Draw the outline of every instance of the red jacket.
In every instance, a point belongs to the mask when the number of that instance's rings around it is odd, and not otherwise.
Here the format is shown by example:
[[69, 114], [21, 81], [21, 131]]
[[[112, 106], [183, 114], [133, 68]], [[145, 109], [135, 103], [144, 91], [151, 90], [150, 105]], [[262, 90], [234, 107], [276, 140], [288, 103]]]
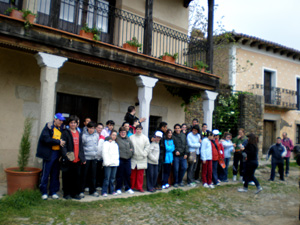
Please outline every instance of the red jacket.
[[[218, 150], [213, 142], [213, 140], [211, 141], [212, 149], [212, 160], [214, 161], [218, 161], [220, 157], [220, 155], [219, 148]], [[216, 142], [215, 142], [216, 144], [218, 143]]]
[[215, 139], [215, 141], [217, 145], [219, 150], [219, 154], [222, 159], [226, 158], [225, 157], [224, 152], [224, 147], [221, 142], [217, 139]]

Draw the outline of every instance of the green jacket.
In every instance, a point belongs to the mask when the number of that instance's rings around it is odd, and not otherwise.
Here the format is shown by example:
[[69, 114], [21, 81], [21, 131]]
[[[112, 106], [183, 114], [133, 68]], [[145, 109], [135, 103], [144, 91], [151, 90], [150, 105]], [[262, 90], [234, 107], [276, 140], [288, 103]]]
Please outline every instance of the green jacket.
[[241, 151], [239, 145], [242, 144], [243, 144], [243, 143], [247, 138], [246, 137], [242, 138], [234, 137], [236, 138], [233, 138], [232, 142], [236, 144], [235, 151], [235, 153], [241, 153]]

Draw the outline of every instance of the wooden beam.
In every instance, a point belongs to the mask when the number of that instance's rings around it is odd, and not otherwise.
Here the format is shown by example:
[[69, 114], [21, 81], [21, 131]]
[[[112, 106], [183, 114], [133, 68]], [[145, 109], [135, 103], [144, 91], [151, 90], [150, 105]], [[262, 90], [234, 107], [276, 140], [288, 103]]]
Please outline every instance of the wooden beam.
[[152, 51], [152, 42], [153, 24], [153, 0], [146, 0], [145, 9], [145, 18], [144, 37], [143, 53], [147, 55], [151, 55]]
[[251, 41], [250, 46], [250, 47], [254, 47], [257, 46], [258, 42], [256, 41]]
[[267, 46], [266, 49], [267, 52], [271, 50], [272, 49], [274, 48], [271, 46]]
[[262, 49], [265, 45], [263, 44], [258, 44], [258, 49]]
[[247, 39], [243, 39], [241, 43], [244, 45], [245, 45], [250, 41]]

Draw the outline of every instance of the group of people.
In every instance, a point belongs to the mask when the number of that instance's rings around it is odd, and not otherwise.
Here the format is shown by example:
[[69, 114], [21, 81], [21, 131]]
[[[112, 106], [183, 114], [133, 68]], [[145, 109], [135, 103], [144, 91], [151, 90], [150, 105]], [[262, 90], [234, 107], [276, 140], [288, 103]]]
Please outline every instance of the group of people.
[[[135, 106], [129, 106], [122, 125], [118, 131], [114, 130], [115, 121], [107, 120], [105, 128], [102, 123], [95, 124], [90, 118], [85, 118], [83, 130], [79, 128], [79, 118], [73, 114], [69, 117], [68, 122], [64, 125], [65, 119], [61, 113], [55, 114], [54, 120], [46, 124], [39, 138], [36, 156], [43, 159], [43, 164], [40, 188], [42, 199], [46, 200], [50, 196], [54, 199], [59, 199], [57, 193], [60, 187], [59, 178], [60, 170], [62, 171], [63, 197], [67, 199], [75, 199], [79, 200], [85, 197], [85, 191], [95, 197], [99, 197], [99, 190], [104, 198], [109, 194], [118, 195], [124, 192], [132, 194], [136, 191], [143, 192], [144, 172], [146, 172], [146, 183], [147, 191], [152, 192], [168, 188], [172, 185], [176, 188], [185, 186], [183, 179], [186, 173], [188, 187], [194, 187], [202, 181], [203, 187], [208, 188], [214, 188], [222, 182], [228, 182], [228, 166], [233, 153], [233, 180], [236, 181], [238, 170], [240, 174], [240, 178], [244, 183], [244, 188], [238, 190], [243, 192], [247, 191], [248, 183], [254, 183], [257, 188], [256, 194], [262, 190], [254, 174], [258, 164], [258, 158], [257, 137], [253, 134], [249, 134], [247, 140], [243, 129], [239, 129], [239, 135], [231, 141], [232, 135], [226, 132], [221, 139], [221, 133], [216, 129], [212, 131], [207, 130], [207, 126], [204, 122], [200, 130], [198, 119], [194, 119], [190, 128], [185, 124], [175, 124], [172, 131], [166, 122], [161, 122], [156, 132], [149, 138], [142, 133], [143, 128], [141, 124], [145, 121], [145, 118], [138, 119], [135, 115]], [[273, 166], [279, 166], [280, 172], [282, 172], [280, 160], [276, 161], [278, 155], [282, 158], [287, 149], [282, 144], [278, 148], [277, 144], [270, 148], [268, 155], [272, 155], [272, 172], [270, 180], [274, 180]], [[48, 191], [48, 181], [50, 176], [50, 182]]]

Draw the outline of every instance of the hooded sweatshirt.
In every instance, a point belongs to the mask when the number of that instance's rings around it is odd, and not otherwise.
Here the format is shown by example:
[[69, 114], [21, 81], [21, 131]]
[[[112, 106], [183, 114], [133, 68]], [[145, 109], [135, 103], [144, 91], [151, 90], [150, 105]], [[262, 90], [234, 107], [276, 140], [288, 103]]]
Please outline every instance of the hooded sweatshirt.
[[165, 141], [164, 141], [166, 153], [165, 154], [165, 159], [164, 163], [172, 164], [171, 163], [173, 162], [173, 153], [175, 149], [175, 147], [173, 139], [172, 138], [170, 139], [165, 139]]
[[199, 155], [199, 148], [201, 147], [200, 138], [201, 140], [200, 134], [198, 134], [194, 135], [191, 131], [187, 136], [187, 143], [189, 148], [189, 152], [196, 152], [197, 155]]
[[86, 160], [92, 160], [96, 159], [96, 155], [98, 151], [98, 145], [99, 135], [96, 133], [91, 134], [87, 133], [83, 133], [82, 138], [83, 147]]
[[[125, 138], [123, 138], [118, 134], [116, 141], [119, 147], [119, 150], [120, 158], [125, 159], [129, 159], [133, 156], [134, 150], [133, 144], [132, 143], [128, 136], [126, 134]], [[130, 150], [131, 148], [132, 150], [132, 151]]]
[[118, 144], [114, 141], [108, 142], [110, 141], [105, 141], [103, 144], [103, 166], [110, 167], [115, 167], [119, 166], [119, 151]]

